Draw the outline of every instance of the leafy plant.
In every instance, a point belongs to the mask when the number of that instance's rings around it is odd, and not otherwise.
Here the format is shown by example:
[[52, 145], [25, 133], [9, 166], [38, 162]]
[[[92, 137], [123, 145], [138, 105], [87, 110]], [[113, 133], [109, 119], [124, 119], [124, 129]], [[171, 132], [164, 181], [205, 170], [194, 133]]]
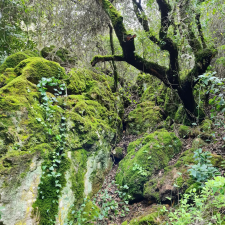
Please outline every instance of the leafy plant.
[[[215, 224], [219, 225], [224, 224], [225, 220], [225, 216], [223, 214], [223, 210], [222, 210], [225, 206], [225, 177], [218, 176], [213, 179], [205, 183], [205, 187], [202, 188], [201, 195], [197, 194], [196, 189], [192, 189], [189, 194], [184, 194], [183, 198], [180, 201], [179, 207], [168, 214], [168, 220], [167, 224], [174, 225], [187, 225], [202, 224], [206, 224], [210, 225]], [[168, 211], [164, 206], [163, 211]]]
[[117, 216], [124, 217], [129, 212], [128, 203], [130, 201], [128, 201], [131, 196], [128, 195], [127, 190], [130, 188], [126, 185], [123, 186], [115, 185], [119, 187], [118, 188], [115, 192], [119, 197], [122, 201], [118, 202], [116, 202], [107, 190], [99, 192], [96, 196], [92, 201], [95, 206], [95, 207], [99, 207], [100, 209], [99, 213], [92, 218], [94, 219], [89, 220], [84, 216], [86, 215], [85, 208], [86, 204], [90, 201], [85, 198], [83, 203], [79, 208], [77, 211], [73, 211], [72, 214], [74, 214], [76, 219], [76, 223], [79, 225], [86, 224], [94, 224], [97, 222], [98, 224], [105, 221], [106, 219], [114, 217], [119, 217]]
[[[38, 188], [38, 198], [32, 207], [39, 210], [42, 224], [47, 224], [51, 225], [55, 224], [55, 216], [57, 216], [58, 210], [58, 201], [60, 194], [62, 187], [63, 189], [64, 173], [66, 168], [62, 162], [66, 163], [65, 162], [66, 126], [66, 118], [62, 113], [58, 129], [53, 131], [52, 125], [55, 123], [55, 111], [53, 105], [57, 103], [57, 99], [54, 97], [50, 97], [47, 93], [47, 87], [55, 87], [55, 96], [60, 95], [65, 91], [66, 86], [58, 79], [54, 77], [50, 78], [43, 78], [37, 83], [38, 90], [41, 94], [41, 106], [45, 114], [43, 118], [36, 117], [38, 123], [42, 124], [43, 127], [49, 142], [49, 143], [54, 142], [53, 148], [48, 157], [42, 164], [42, 174], [41, 181]], [[46, 204], [48, 207], [43, 208], [43, 210], [41, 206]], [[46, 222], [46, 215], [50, 216]], [[48, 188], [52, 189], [50, 195]], [[47, 188], [46, 192], [46, 185], [51, 185]], [[60, 77], [60, 69], [59, 71], [58, 77]]]
[[199, 149], [197, 149], [194, 153], [194, 160], [198, 163], [195, 165], [191, 165], [191, 168], [187, 171], [190, 171], [191, 175], [196, 179], [196, 181], [201, 183], [205, 182], [209, 179], [210, 179], [216, 175], [220, 175], [219, 171], [211, 164], [210, 158], [212, 158], [211, 153], [209, 152], [203, 152], [201, 148]]
[[[225, 97], [224, 92], [225, 88], [224, 83], [225, 79], [223, 78], [219, 78], [215, 76], [216, 72], [213, 72], [209, 71], [199, 76], [197, 80], [199, 79], [200, 89], [203, 88], [205, 91], [206, 99], [212, 107], [211, 110], [211, 118], [216, 120], [214, 121], [216, 121], [215, 125], [219, 125], [223, 126], [224, 125], [223, 120], [217, 117], [218, 112], [220, 112], [224, 113], [225, 111]], [[210, 94], [212, 95], [212, 99], [208, 99]]]
[[[134, 164], [134, 165], [132, 169], [134, 171], [138, 171], [138, 175], [139, 174], [143, 176], [147, 176], [148, 174], [146, 170], [145, 170], [139, 165], [135, 163]], [[148, 159], [150, 159], [149, 157]]]

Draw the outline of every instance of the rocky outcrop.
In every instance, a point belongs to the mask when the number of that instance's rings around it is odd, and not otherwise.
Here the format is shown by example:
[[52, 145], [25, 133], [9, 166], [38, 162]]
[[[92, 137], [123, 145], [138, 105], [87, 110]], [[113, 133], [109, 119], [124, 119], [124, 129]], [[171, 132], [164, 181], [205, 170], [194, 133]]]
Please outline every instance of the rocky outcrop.
[[[113, 95], [106, 77], [87, 70], [73, 70], [67, 75], [64, 69], [58, 63], [49, 61], [40, 57], [34, 57], [25, 53], [17, 53], [8, 58], [1, 67], [0, 82], [0, 155], [0, 182], [1, 198], [0, 203], [5, 209], [2, 213], [2, 223], [6, 225], [13, 224], [55, 224], [62, 224], [73, 221], [73, 212], [82, 203], [85, 196], [91, 196], [99, 190], [106, 174], [111, 167], [112, 163], [110, 158], [111, 144], [121, 133], [122, 129], [121, 119], [118, 115], [119, 110], [123, 111], [119, 98]], [[60, 130], [59, 124], [62, 124], [62, 117], [65, 121], [62, 126], [66, 127], [65, 136], [65, 148], [61, 161], [58, 174], [58, 183], [53, 183], [53, 178], [48, 176], [51, 164], [54, 163], [53, 151], [57, 146]], [[54, 84], [46, 86], [47, 97], [55, 99], [48, 109], [53, 111], [53, 117], [48, 118], [43, 105], [44, 100], [37, 86], [43, 78], [47, 81], [56, 79], [66, 86], [66, 90], [58, 91], [59, 96], [55, 95]], [[46, 127], [45, 122], [46, 120], [51, 128], [51, 133]], [[116, 102], [121, 107], [116, 107]]]

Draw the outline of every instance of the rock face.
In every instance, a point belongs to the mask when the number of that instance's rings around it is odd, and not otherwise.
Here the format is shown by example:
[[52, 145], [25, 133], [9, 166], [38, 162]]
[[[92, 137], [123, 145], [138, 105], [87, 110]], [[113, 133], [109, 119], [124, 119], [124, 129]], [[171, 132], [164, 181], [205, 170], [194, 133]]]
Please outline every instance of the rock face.
[[[0, 66], [0, 176], [0, 188], [1, 194], [0, 205], [4, 207], [1, 220], [4, 225], [19, 224], [29, 225], [40, 224], [53, 224], [55, 219], [57, 225], [73, 221], [73, 211], [83, 200], [84, 196], [92, 196], [101, 186], [105, 175], [111, 167], [112, 163], [110, 157], [111, 143], [114, 139], [116, 134], [120, 135], [122, 128], [121, 120], [117, 113], [123, 109], [114, 106], [121, 101], [113, 95], [109, 86], [110, 81], [103, 75], [96, 74], [87, 70], [72, 70], [70, 74], [66, 75], [65, 71], [58, 63], [49, 61], [30, 53], [16, 53], [8, 58], [4, 64]], [[56, 78], [66, 85], [66, 93], [62, 93], [60, 97], [56, 96], [57, 102], [49, 108], [54, 111], [54, 119], [49, 118], [49, 123], [55, 136], [59, 133], [59, 124], [63, 113], [66, 120], [66, 131], [65, 138], [66, 142], [59, 181], [60, 187], [57, 201], [53, 200], [55, 187], [50, 178], [47, 178], [44, 168], [52, 161], [52, 151], [57, 145], [57, 140], [52, 138], [52, 133], [47, 134], [46, 128], [41, 121], [47, 120], [44, 110], [41, 94], [38, 90], [37, 85], [43, 77], [48, 78]], [[54, 88], [49, 85], [47, 89], [47, 96], [54, 97]]]

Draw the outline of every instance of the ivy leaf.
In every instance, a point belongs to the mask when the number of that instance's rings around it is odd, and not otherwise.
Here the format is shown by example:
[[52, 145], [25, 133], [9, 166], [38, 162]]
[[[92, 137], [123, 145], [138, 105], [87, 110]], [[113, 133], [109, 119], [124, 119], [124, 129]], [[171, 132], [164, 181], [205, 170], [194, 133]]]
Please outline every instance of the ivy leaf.
[[52, 166], [48, 169], [50, 170], [54, 170], [54, 167]]

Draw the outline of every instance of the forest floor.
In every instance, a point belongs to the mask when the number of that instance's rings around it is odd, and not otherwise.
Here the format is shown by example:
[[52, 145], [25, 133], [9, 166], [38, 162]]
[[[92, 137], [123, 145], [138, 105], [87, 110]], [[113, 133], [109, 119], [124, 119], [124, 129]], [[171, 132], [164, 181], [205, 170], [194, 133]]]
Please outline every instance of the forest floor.
[[[106, 194], [108, 201], [114, 201], [118, 206], [118, 213], [116, 216], [114, 210], [109, 210], [108, 218], [101, 220], [94, 224], [103, 225], [121, 225], [125, 220], [129, 221], [150, 211], [153, 206], [157, 205], [157, 202], [149, 202], [146, 200], [144, 200], [130, 204], [125, 205], [123, 200], [119, 197], [118, 188], [116, 184], [115, 178], [118, 167], [118, 162], [114, 161], [113, 167], [106, 177], [102, 186], [97, 195], [94, 196], [95, 200], [97, 204], [101, 202]], [[223, 127], [218, 128], [215, 126], [213, 130], [214, 132], [214, 140], [206, 146], [205, 145], [204, 150], [216, 154], [221, 155], [225, 160], [225, 146], [224, 148], [225, 140], [224, 141], [225, 133], [225, 128]], [[127, 148], [130, 142], [132, 142], [141, 137], [142, 136], [131, 135], [127, 135], [125, 131], [124, 131], [122, 139], [120, 141], [115, 147], [123, 147], [123, 156], [125, 157], [127, 153]], [[191, 137], [184, 139], [179, 137], [183, 144], [182, 150], [179, 154], [175, 155], [173, 159], [171, 159], [167, 166], [172, 165], [176, 163], [182, 153], [187, 150], [191, 148], [193, 139], [196, 137]], [[135, 105], [132, 105], [126, 109], [125, 114], [126, 115], [135, 108]], [[156, 175], [163, 172], [163, 170], [158, 170], [160, 171], [156, 171]], [[224, 177], [225, 172], [224, 170], [219, 170]], [[167, 209], [173, 207], [167, 204], [166, 204]], [[178, 136], [178, 133], [175, 129], [174, 131]], [[101, 206], [101, 204], [98, 205]], [[124, 209], [127, 208], [127, 210]]]

